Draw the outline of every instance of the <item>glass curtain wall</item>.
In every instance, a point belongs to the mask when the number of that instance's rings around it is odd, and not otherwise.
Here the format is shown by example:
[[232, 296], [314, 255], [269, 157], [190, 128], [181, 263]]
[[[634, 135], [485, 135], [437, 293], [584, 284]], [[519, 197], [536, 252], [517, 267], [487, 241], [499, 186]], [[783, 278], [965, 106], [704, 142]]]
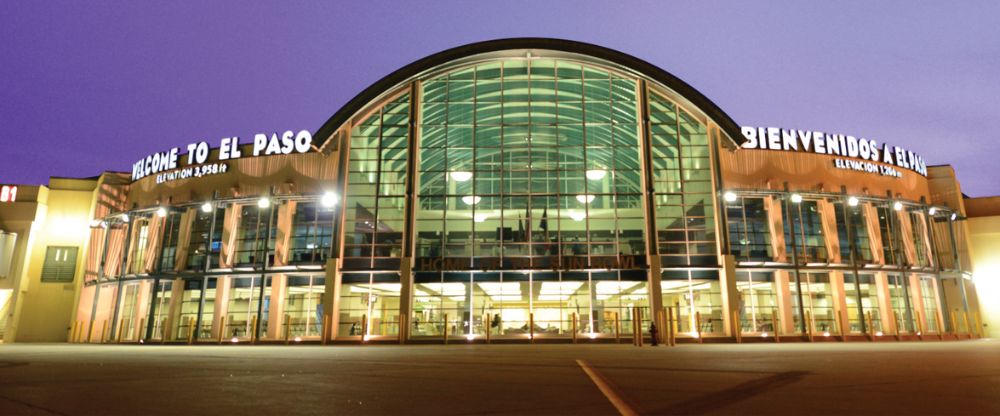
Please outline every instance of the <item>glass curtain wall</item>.
[[351, 130], [347, 196], [344, 202], [345, 222], [343, 254], [344, 258], [343, 269], [364, 270], [378, 269], [389, 270], [398, 270], [402, 249], [404, 225], [406, 171], [408, 147], [409, 95], [403, 94], [373, 112]]
[[851, 207], [845, 212], [844, 208], [845, 204], [839, 201], [834, 201], [834, 206], [842, 263], [849, 264], [851, 261], [851, 238], [853, 237], [855, 248], [855, 261], [859, 264], [872, 263], [872, 258], [871, 247], [864, 215], [864, 211], [858, 207]]
[[154, 291], [152, 305], [153, 311], [151, 321], [145, 325], [152, 327], [151, 335], [150, 339], [163, 339], [166, 335], [166, 326], [172, 294], [173, 281], [160, 281], [154, 286]]
[[[782, 211], [785, 239], [786, 251], [789, 255], [788, 261], [792, 263], [793, 239], [799, 264], [814, 262], [827, 262], [828, 258], [821, 217], [816, 201], [804, 200], [798, 203], [789, 202], [785, 205], [788, 209]], [[795, 236], [791, 236], [794, 230]]]
[[[837, 327], [834, 309], [834, 299], [829, 274], [824, 272], [800, 272], [801, 286], [801, 293], [795, 281], [790, 279], [789, 288], [793, 302], [793, 320], [796, 330], [807, 328], [803, 323], [804, 318], [799, 311], [807, 312], [808, 318], [807, 323], [811, 326], [813, 335], [823, 335], [824, 333], [839, 334], [841, 330]], [[802, 306], [800, 311], [800, 301]]]
[[919, 281], [921, 288], [921, 294], [924, 312], [924, 328], [931, 333], [936, 333], [940, 331], [938, 318], [937, 287], [934, 276], [930, 276], [920, 275]]
[[648, 297], [644, 273], [618, 272], [544, 272], [422, 272], [417, 274], [414, 298], [413, 336], [443, 336], [446, 326], [450, 337], [471, 339], [485, 336], [487, 329], [492, 337], [506, 338], [547, 337], [572, 337], [575, 319], [577, 336], [596, 338], [632, 333], [633, 307], [643, 308], [643, 322], [648, 323]]
[[914, 266], [923, 267], [931, 267], [928, 245], [926, 227], [923, 214], [916, 212], [910, 212], [909, 216], [911, 224], [911, 233], [912, 243], [914, 247], [915, 258], [915, 262]]
[[770, 271], [762, 271], [746, 270], [737, 272], [737, 288], [739, 295], [737, 310], [739, 314], [741, 323], [741, 332], [750, 333], [775, 334], [775, 318], [778, 312], [777, 295], [777, 290], [774, 280], [774, 274]]
[[[271, 286], [270, 288], [271, 279], [269, 275], [264, 278], [263, 299], [261, 297], [261, 288], [262, 280], [261, 276], [253, 277], [234, 276], [230, 278], [228, 300], [226, 307], [226, 316], [224, 337], [229, 337], [239, 340], [247, 340], [252, 338], [255, 326], [259, 328], [262, 339], [266, 336], [269, 317]], [[260, 321], [258, 323], [258, 311], [262, 308]]]
[[[392, 273], [345, 273], [342, 278], [340, 293], [339, 314], [337, 337], [357, 336], [366, 339], [373, 337], [391, 337], [398, 336], [400, 291], [401, 287], [398, 274]], [[415, 299], [419, 294], [415, 292]]]
[[663, 307], [673, 307], [678, 332], [693, 336], [700, 334], [717, 334], [723, 332], [724, 321], [718, 272], [714, 270], [697, 270], [693, 271], [679, 270], [665, 270], [662, 275], [661, 288]]
[[898, 274], [888, 274], [888, 283], [889, 295], [893, 313], [890, 318], [896, 320], [896, 326], [900, 333], [907, 333], [914, 332], [913, 321], [911, 313], [912, 311], [910, 303], [908, 279], [904, 275]]
[[324, 264], [332, 244], [333, 224], [333, 207], [326, 208], [315, 202], [298, 202], [295, 206], [288, 258], [290, 264]]
[[[191, 234], [188, 249], [185, 269], [191, 271], [200, 271], [206, 269], [206, 262], [210, 262], [209, 268], [217, 268], [219, 264], [219, 253], [221, 249], [221, 244], [225, 207], [218, 207], [207, 212], [199, 208], [191, 226]], [[213, 226], [213, 210], [215, 221]]]
[[273, 264], [273, 253], [275, 242], [276, 228], [272, 222], [273, 204], [266, 208], [260, 208], [256, 204], [239, 206], [240, 214], [234, 262], [236, 266], [251, 267], [263, 267], [269, 264]]
[[711, 167], [706, 125], [655, 91], [649, 91], [649, 110], [654, 198], [655, 202], [655, 219], [659, 251], [664, 265], [694, 265], [713, 266], [717, 265]]
[[892, 217], [896, 214], [889, 206], [876, 206], [876, 210], [878, 217], [879, 229], [884, 261], [888, 265], [902, 265], [904, 261], [904, 257], [901, 248], [901, 242], [900, 233], [897, 224], [899, 223]]
[[418, 258], [460, 258], [464, 267], [531, 269], [571, 263], [582, 269], [598, 257], [613, 262], [621, 256], [634, 256], [635, 261], [644, 261], [643, 228], [636, 109], [636, 82], [604, 70], [566, 61], [519, 59], [488, 63], [454, 71], [423, 83], [416, 247]]
[[748, 198], [744, 197], [732, 202], [726, 202], [729, 238], [731, 252], [738, 260], [749, 261], [773, 261], [773, 249], [771, 243], [767, 211], [765, 210], [763, 198]]
[[325, 277], [321, 275], [288, 275], [287, 280], [287, 288], [284, 307], [285, 314], [289, 316], [290, 336], [307, 338], [321, 336], [322, 332], [323, 318], [322, 297], [325, 292]]
[[178, 212], [170, 212], [165, 219], [164, 232], [162, 239], [162, 256], [160, 259], [160, 265], [159, 270], [167, 272], [171, 272], [175, 270], [176, 260], [176, 254], [178, 246], [178, 241], [182, 220], [185, 216]]
[[[844, 288], [850, 332], [855, 333], [861, 333], [863, 327], [871, 334], [882, 331], [881, 318], [878, 297], [878, 291], [874, 275], [865, 273], [859, 274], [857, 280], [852, 273], [844, 273]], [[868, 322], [868, 317], [872, 318], [870, 328]], [[860, 303], [861, 309], [857, 308]]]

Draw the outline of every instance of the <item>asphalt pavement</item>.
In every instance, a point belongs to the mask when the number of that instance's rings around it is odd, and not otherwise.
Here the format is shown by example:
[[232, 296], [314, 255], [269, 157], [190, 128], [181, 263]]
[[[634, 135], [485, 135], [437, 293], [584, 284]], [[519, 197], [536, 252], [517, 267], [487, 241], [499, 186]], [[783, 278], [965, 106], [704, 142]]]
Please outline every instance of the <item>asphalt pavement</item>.
[[207, 346], [20, 344], [0, 345], [0, 415], [194, 414], [237, 415], [281, 414], [379, 415], [538, 414], [551, 415], [692, 414], [1000, 414], [1000, 341], [979, 340], [956, 342], [817, 343], [682, 345], [675, 347], [636, 347], [629, 345], [533, 345]]

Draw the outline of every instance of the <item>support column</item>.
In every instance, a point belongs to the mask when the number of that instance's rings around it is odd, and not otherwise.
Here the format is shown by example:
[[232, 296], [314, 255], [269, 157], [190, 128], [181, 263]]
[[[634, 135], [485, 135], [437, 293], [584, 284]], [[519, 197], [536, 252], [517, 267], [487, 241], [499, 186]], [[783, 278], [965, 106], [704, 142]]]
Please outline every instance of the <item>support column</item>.
[[834, 313], [838, 320], [834, 324], [839, 324], [837, 331], [838, 335], [846, 336], [849, 332], [848, 307], [846, 303], [846, 292], [853, 289], [845, 286], [844, 279], [844, 273], [841, 271], [831, 271], [829, 274], [833, 299]]
[[722, 300], [725, 313], [723, 314], [725, 333], [729, 336], [736, 337], [741, 328], [740, 322], [733, 322], [732, 316], [741, 316], [740, 305], [740, 294], [736, 282], [735, 256], [731, 255], [723, 255], [721, 258], [723, 267], [720, 271], [720, 283], [722, 295]]
[[399, 303], [399, 342], [403, 345], [409, 338], [411, 325], [409, 324], [412, 314], [412, 288], [414, 284], [412, 269], [413, 258], [404, 256], [401, 260], [400, 278], [401, 288]]
[[789, 270], [778, 270], [774, 272], [774, 277], [777, 290], [778, 315], [780, 322], [778, 323], [779, 327], [775, 329], [777, 335], [793, 332], [790, 328], [793, 328], [793, 312], [794, 306], [791, 293], [789, 286], [790, 282], [789, 274]]
[[329, 339], [336, 339], [339, 325], [339, 315], [340, 293], [342, 276], [339, 272], [339, 259], [331, 259], [327, 260], [326, 266], [325, 285], [325, 291], [322, 299], [324, 312], [330, 317], [330, 326], [328, 334]]

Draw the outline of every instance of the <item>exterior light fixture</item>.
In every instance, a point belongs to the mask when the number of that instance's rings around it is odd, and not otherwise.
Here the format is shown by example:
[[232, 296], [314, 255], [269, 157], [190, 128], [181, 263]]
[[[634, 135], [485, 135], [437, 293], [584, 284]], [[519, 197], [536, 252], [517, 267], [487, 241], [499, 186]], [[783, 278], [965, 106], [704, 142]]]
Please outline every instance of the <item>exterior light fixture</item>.
[[726, 191], [723, 196], [724, 196], [724, 200], [727, 202], [734, 202], [737, 200], [737, 196], [734, 192], [730, 191]]
[[951, 221], [954, 221], [958, 219], [957, 213], [952, 213], [950, 217]]
[[321, 198], [321, 203], [324, 207], [328, 208], [332, 208], [334, 206], [338, 203], [338, 198], [336, 194], [332, 192], [325, 192]]
[[476, 335], [474, 334], [468, 334], [467, 333], [466, 338], [469, 341], [473, 341], [476, 337]]
[[167, 215], [167, 211], [166, 208], [162, 207], [159, 207], [156, 211], [157, 216], [161, 217], [161, 218], [166, 216]]
[[212, 205], [210, 202], [206, 202], [202, 204], [200, 208], [202, 212], [206, 213], [210, 213], [212, 210]]
[[122, 213], [120, 216], [121, 221], [126, 223], [129, 222], [130, 218], [128, 214], [126, 213]]
[[767, 332], [763, 332], [761, 335], [762, 338], [764, 338], [768, 337], [768, 333]]
[[603, 169], [596, 169], [592, 170], [586, 170], [586, 177], [591, 180], [599, 180], [603, 179], [606, 175], [607, 171]]
[[479, 196], [463, 196], [462, 199], [463, 202], [468, 205], [474, 205], [480, 202], [482, 198]]
[[102, 220], [99, 224], [99, 227], [102, 228], [106, 229], [108, 225], [107, 222]]
[[239, 339], [236, 337], [232, 337], [230, 341], [231, 343], [235, 344], [239, 342]]
[[797, 193], [793, 193], [790, 197], [791, 202], [796, 203], [801, 203], [803, 199], [801, 195]]
[[467, 181], [473, 177], [473, 173], [468, 171], [453, 171], [448, 174], [452, 179], [458, 182], [463, 182]]
[[90, 221], [90, 228], [100, 228], [103, 221], [97, 219]]
[[271, 202], [269, 198], [265, 196], [266, 197], [261, 197], [257, 202], [257, 206], [260, 208], [267, 208], [270, 206]]
[[578, 194], [580, 195], [576, 195], [576, 199], [581, 203], [586, 204], [590, 203], [595, 199], [595, 195], [587, 194]]
[[294, 338], [294, 342], [298, 343], [302, 341], [302, 338], [300, 336], [297, 336]]
[[596, 339], [598, 335], [597, 333], [591, 332], [589, 333], [587, 333], [587, 337], [591, 339]]
[[852, 196], [848, 198], [848, 205], [853, 207], [858, 205], [859, 203], [859, 199], [856, 197]]
[[937, 210], [936, 207], [930, 207], [928, 211], [928, 214], [932, 216], [936, 214]]
[[902, 202], [898, 201], [896, 201], [895, 203], [894, 201], [893, 208], [894, 210], [899, 211], [903, 209], [903, 205]]

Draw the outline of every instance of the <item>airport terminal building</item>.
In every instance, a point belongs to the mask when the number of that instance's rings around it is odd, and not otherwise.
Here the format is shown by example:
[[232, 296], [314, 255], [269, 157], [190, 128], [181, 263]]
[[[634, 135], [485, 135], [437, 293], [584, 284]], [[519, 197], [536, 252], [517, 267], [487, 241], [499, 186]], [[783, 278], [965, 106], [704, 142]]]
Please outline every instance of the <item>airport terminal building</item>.
[[[531, 38], [488, 41], [439, 52], [393, 72], [356, 96], [318, 129], [272, 132], [193, 143], [137, 160], [130, 173], [109, 172], [92, 179], [60, 180], [56, 190], [22, 186], [16, 201], [0, 205], [0, 252], [6, 253], [4, 313], [7, 340], [65, 340], [71, 342], [215, 343], [280, 342], [613, 342], [650, 327], [672, 328], [681, 342], [762, 341], [962, 339], [985, 334], [975, 282], [965, 201], [951, 166], [927, 166], [921, 157], [886, 139], [773, 127], [742, 127], [696, 89], [652, 64], [610, 49], [570, 41]], [[53, 225], [42, 194], [69, 193], [58, 202], [76, 209], [78, 219]], [[41, 289], [59, 292], [64, 316], [30, 305]], [[75, 240], [47, 242], [72, 227]], [[29, 325], [52, 325], [44, 335]]]

